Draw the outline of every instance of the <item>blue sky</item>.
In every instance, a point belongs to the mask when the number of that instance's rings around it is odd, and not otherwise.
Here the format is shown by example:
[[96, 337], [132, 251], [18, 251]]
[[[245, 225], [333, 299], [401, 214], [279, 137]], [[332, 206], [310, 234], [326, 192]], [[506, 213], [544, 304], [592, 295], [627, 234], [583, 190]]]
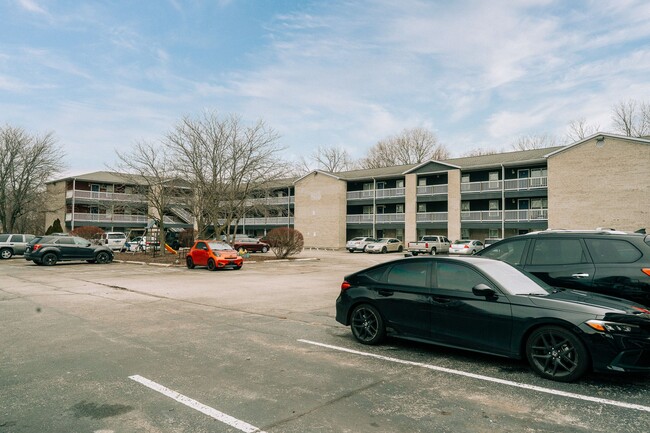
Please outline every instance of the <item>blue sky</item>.
[[0, 0], [0, 123], [23, 127], [33, 133], [53, 132], [66, 153], [67, 173], [101, 170], [115, 163], [115, 149], [125, 152], [137, 141], [159, 139], [184, 116], [200, 116], [204, 110], [238, 114], [251, 123], [261, 118], [280, 134], [286, 160], [307, 156], [318, 146], [340, 146], [357, 159], [379, 140], [409, 127], [424, 127], [432, 130], [455, 157], [475, 148], [506, 149], [521, 135], [551, 134], [563, 139], [569, 121], [581, 118], [605, 131], [611, 130], [611, 108], [617, 102], [630, 99], [650, 102], [650, 2], [645, 0], [587, 1], [524, 0], [520, 1], [401, 1], [180, 0], [102, 1]]

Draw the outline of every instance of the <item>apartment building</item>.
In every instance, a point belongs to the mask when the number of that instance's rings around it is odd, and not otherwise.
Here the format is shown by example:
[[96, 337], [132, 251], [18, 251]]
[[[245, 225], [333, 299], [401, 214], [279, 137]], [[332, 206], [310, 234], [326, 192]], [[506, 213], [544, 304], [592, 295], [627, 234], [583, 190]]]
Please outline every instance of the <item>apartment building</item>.
[[587, 229], [606, 227], [632, 231], [650, 227], [650, 208], [647, 197], [650, 186], [650, 140], [602, 133], [566, 146], [426, 162], [421, 164], [334, 173], [315, 171], [295, 181], [295, 228], [303, 233], [306, 246], [342, 248], [348, 238], [357, 236], [396, 237], [408, 242], [426, 234], [443, 234], [451, 239], [470, 238], [500, 238], [548, 228]]
[[[647, 197], [650, 186], [650, 140], [601, 133], [566, 146], [424, 162], [419, 164], [333, 173], [316, 170], [298, 179], [288, 179], [248, 200], [246, 214], [237, 223], [237, 232], [260, 237], [275, 227], [294, 227], [302, 233], [307, 247], [343, 248], [347, 239], [356, 236], [395, 237], [407, 242], [428, 234], [446, 235], [451, 239], [471, 238], [480, 239], [505, 237], [548, 228], [587, 229], [606, 227], [632, 231], [650, 227], [650, 208]], [[67, 230], [79, 224], [94, 225], [113, 230], [147, 225], [147, 202], [138, 192], [139, 185], [124, 184], [123, 178], [109, 172], [97, 172], [47, 183], [52, 203], [64, 203], [65, 212], [52, 212], [46, 224], [50, 225], [56, 215], [65, 215]], [[193, 220], [187, 209], [177, 206], [164, 215], [171, 227], [192, 227]]]

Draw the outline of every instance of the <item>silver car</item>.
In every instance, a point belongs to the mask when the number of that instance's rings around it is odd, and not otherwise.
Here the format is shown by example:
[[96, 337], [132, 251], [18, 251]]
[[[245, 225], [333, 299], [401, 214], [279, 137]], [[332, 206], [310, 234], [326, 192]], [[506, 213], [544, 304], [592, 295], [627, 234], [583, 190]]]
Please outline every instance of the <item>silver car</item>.
[[449, 250], [449, 254], [455, 254], [472, 255], [484, 249], [484, 245], [481, 241], [477, 240], [455, 240], [451, 245]]
[[349, 240], [346, 244], [346, 249], [351, 253], [357, 251], [366, 252], [366, 246], [370, 243], [376, 242], [377, 239], [370, 237], [356, 237]]
[[8, 259], [15, 255], [23, 255], [25, 251], [27, 244], [35, 238], [35, 236], [30, 234], [0, 234], [0, 259]]
[[375, 242], [367, 245], [365, 251], [368, 253], [376, 253], [399, 252], [403, 252], [403, 246], [402, 242], [398, 239], [394, 238], [381, 238]]

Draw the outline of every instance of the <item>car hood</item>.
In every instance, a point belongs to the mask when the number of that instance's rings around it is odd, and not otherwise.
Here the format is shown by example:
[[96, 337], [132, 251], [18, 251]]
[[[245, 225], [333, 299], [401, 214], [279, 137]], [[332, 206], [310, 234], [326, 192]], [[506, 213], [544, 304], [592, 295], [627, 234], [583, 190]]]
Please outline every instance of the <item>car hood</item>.
[[567, 311], [577, 311], [602, 315], [608, 314], [625, 315], [646, 316], [650, 319], [650, 313], [644, 313], [645, 309], [631, 301], [614, 297], [576, 290], [564, 289], [557, 289], [557, 291], [552, 293], [547, 296], [540, 297], [530, 296], [531, 302], [540, 307], [549, 308]]

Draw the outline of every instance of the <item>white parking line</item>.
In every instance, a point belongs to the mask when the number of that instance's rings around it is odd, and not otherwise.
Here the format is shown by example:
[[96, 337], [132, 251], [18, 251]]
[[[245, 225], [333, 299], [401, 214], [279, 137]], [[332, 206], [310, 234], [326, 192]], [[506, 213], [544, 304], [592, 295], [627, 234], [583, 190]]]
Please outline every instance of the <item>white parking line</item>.
[[373, 358], [396, 363], [424, 368], [451, 374], [468, 377], [476, 379], [539, 392], [608, 405], [641, 411], [650, 412], [650, 407], [646, 406], [599, 398], [531, 385], [519, 383], [502, 379], [446, 368], [428, 364], [410, 361], [364, 352], [303, 339], [298, 339], [299, 342], [322, 347], [334, 350]]
[[250, 433], [267, 433], [252, 425], [203, 404], [199, 402], [157, 383], [138, 375], [134, 375], [129, 378], [149, 388], [175, 400], [189, 407], [205, 414], [221, 422], [237, 429], [243, 432]]

